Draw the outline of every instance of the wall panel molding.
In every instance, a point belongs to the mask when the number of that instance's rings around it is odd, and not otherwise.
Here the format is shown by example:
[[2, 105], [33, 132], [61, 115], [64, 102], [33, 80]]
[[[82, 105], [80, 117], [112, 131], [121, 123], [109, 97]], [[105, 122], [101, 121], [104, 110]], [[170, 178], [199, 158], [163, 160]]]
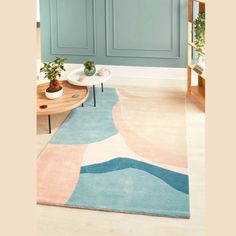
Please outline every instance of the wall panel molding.
[[82, 63], [87, 60], [94, 60], [96, 64], [107, 65], [142, 66], [151, 67], [187, 67], [187, 17], [188, 9], [187, 0], [40, 0], [40, 20], [41, 42], [41, 54], [43, 63], [54, 60], [56, 56], [67, 57], [67, 63]]
[[[169, 35], [167, 35], [167, 40], [169, 39], [170, 41], [168, 45], [158, 45], [158, 37], [153, 38], [154, 42], [156, 39], [157, 45], [154, 47], [150, 47], [148, 41], [145, 47], [139, 47], [131, 45], [117, 46], [117, 32], [116, 28], [119, 21], [124, 25], [119, 16], [118, 20], [115, 15], [120, 15], [116, 11], [117, 4], [121, 4], [121, 0], [105, 0], [106, 14], [106, 55], [113, 57], [130, 57], [153, 58], [169, 58], [176, 59], [180, 57], [179, 53], [180, 41], [179, 33], [180, 19], [180, 13], [179, 9], [180, 5], [180, 0], [155, 0], [157, 9], [158, 7], [157, 3], [163, 8], [160, 4], [168, 4], [169, 8], [165, 8], [169, 10], [165, 13], [169, 13], [169, 26], [166, 22], [162, 22], [164, 31], [166, 27], [169, 27]], [[133, 4], [134, 8], [130, 9], [130, 14], [132, 14], [132, 10], [135, 11], [138, 9], [138, 11], [142, 12], [142, 9]], [[155, 20], [159, 17], [157, 14], [152, 23], [154, 29], [156, 24]], [[148, 4], [149, 1], [143, 1], [144, 4]], [[140, 26], [141, 27], [145, 27], [145, 24]], [[136, 37], [137, 41], [141, 38]], [[161, 29], [161, 24], [159, 24], [159, 25]], [[142, 34], [139, 35], [142, 37]], [[121, 9], [117, 9], [121, 11]], [[162, 33], [160, 30], [160, 34]]]
[[[50, 0], [50, 20], [51, 26], [51, 53], [56, 55], [58, 54], [81, 55], [96, 55], [96, 40], [95, 17], [95, 0], [73, 0], [69, 3], [68, 0]], [[68, 9], [74, 8], [71, 16], [69, 11], [65, 11], [65, 4], [72, 4], [67, 6]], [[83, 29], [81, 34], [78, 33], [76, 27], [79, 27]], [[84, 12], [84, 16], [82, 15], [83, 20], [78, 19]], [[84, 6], [84, 9], [81, 7]], [[78, 13], [76, 12], [78, 9]]]

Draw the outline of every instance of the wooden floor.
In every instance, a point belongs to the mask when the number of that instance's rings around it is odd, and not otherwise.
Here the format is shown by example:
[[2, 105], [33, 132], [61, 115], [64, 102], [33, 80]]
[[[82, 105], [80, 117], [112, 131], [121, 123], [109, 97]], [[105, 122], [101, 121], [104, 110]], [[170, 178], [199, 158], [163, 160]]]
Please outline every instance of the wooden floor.
[[[205, 115], [191, 100], [187, 100], [186, 104], [187, 122], [187, 149], [189, 165], [190, 187], [190, 203], [191, 219], [177, 219], [161, 217], [155, 217], [147, 216], [105, 212], [88, 210], [74, 209], [58, 207], [45, 206], [37, 205], [37, 235], [42, 236], [101, 236], [145, 236], [201, 236], [205, 235], [205, 161], [204, 153], [205, 143]], [[41, 151], [50, 139], [67, 115], [68, 113], [52, 116], [53, 128], [51, 135], [47, 134], [47, 117], [38, 117], [37, 128], [37, 154]], [[186, 90], [186, 81], [176, 80], [150, 80], [149, 86], [167, 86], [176, 90]], [[127, 79], [122, 81], [118, 78], [114, 78], [109, 82], [105, 86], [114, 86], [122, 84], [132, 84], [135, 80], [135, 85], [147, 85], [147, 79]], [[40, 51], [38, 47], [38, 55], [40, 58]]]
[[[187, 148], [189, 164], [190, 188], [191, 219], [177, 219], [157, 217], [134, 215], [87, 210], [63, 208], [62, 207], [38, 206], [38, 235], [47, 236], [72, 235], [89, 235], [93, 236], [104, 235], [115, 235], [126, 236], [124, 235], [147, 236], [157, 235], [166, 236], [200, 236], [204, 235], [205, 207], [205, 172], [204, 165], [205, 161], [204, 156], [204, 124], [205, 114], [189, 101], [187, 101]], [[47, 134], [47, 117], [38, 117], [37, 151], [39, 153], [55, 132], [68, 113], [52, 116], [54, 129], [51, 135]], [[171, 87], [176, 87], [176, 89], [183, 89], [186, 81], [178, 81], [168, 80], [159, 82]], [[138, 84], [147, 83], [143, 81], [139, 81]], [[137, 80], [134, 82], [137, 84]]]

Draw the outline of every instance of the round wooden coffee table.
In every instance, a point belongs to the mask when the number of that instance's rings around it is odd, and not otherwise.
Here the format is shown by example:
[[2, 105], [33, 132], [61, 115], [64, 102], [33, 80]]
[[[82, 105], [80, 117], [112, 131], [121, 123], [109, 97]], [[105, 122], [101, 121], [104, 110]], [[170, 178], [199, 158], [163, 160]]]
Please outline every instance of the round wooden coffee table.
[[37, 115], [47, 115], [48, 117], [49, 133], [51, 133], [51, 115], [56, 114], [62, 113], [73, 109], [81, 105], [83, 106], [83, 103], [87, 100], [89, 93], [89, 89], [85, 86], [80, 86], [80, 87], [73, 85], [69, 84], [66, 80], [61, 80], [61, 83], [63, 87], [63, 94], [61, 97], [54, 99], [50, 99], [46, 98], [44, 91], [48, 86], [48, 81], [47, 83], [39, 84], [37, 87]]

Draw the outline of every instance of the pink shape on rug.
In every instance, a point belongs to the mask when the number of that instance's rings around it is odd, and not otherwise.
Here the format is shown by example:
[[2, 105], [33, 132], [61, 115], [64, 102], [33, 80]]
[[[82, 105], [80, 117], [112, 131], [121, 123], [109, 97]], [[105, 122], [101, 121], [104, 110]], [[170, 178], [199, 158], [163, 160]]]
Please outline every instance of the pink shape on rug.
[[122, 120], [120, 104], [120, 102], [118, 102], [113, 108], [113, 120], [117, 128], [129, 147], [136, 153], [140, 156], [145, 157], [145, 159], [149, 159], [155, 162], [179, 167], [187, 167], [187, 160], [186, 156], [182, 155], [175, 155], [165, 150], [162, 150], [158, 148], [141, 137], [139, 136], [134, 132], [129, 129]]
[[48, 144], [42, 153], [41, 153], [37, 162], [37, 202], [46, 204], [63, 205], [69, 199], [79, 179], [80, 172], [80, 168], [83, 155], [87, 145], [74, 145], [52, 144]]
[[92, 164], [96, 164], [108, 161], [118, 157], [132, 158], [132, 159], [140, 161], [154, 165], [173, 171], [180, 173], [186, 174], [186, 170], [187, 169], [174, 166], [171, 166], [158, 163], [149, 159], [147, 159], [138, 155], [130, 149], [130, 148], [126, 143], [124, 139], [121, 135], [120, 133], [117, 134], [104, 140], [94, 143], [88, 145], [84, 153], [84, 155], [81, 166], [91, 165]]
[[126, 98], [141, 98], [138, 96], [136, 96], [130, 93], [125, 89], [121, 88], [117, 89], [117, 90], [121, 96], [125, 97]]
[[106, 139], [98, 142], [89, 144], [84, 154], [84, 155], [81, 166], [83, 166], [100, 163], [108, 161], [114, 158], [120, 157], [124, 157], [131, 158], [137, 160], [144, 161], [146, 160], [139, 156], [130, 149], [125, 142], [122, 136], [119, 133]]

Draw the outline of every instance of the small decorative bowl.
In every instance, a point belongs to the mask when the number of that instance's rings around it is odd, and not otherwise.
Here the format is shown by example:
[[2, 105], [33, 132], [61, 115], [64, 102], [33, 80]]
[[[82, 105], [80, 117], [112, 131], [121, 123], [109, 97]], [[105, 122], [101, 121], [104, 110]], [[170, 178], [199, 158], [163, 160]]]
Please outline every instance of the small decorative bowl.
[[84, 75], [80, 75], [79, 80], [80, 82], [84, 82], [86, 80], [86, 76]]

